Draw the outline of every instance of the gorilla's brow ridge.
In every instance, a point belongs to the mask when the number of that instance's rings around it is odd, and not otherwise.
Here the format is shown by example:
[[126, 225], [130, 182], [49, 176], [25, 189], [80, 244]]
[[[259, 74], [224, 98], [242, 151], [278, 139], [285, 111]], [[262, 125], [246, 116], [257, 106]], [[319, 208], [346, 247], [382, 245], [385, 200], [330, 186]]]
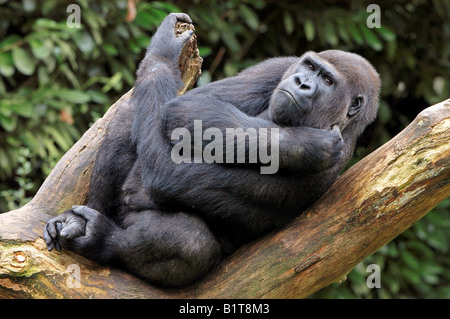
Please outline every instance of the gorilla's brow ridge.
[[309, 62], [313, 64], [319, 71], [319, 73], [324, 73], [329, 76], [331, 76], [334, 80], [338, 80], [341, 78], [339, 71], [332, 64], [318, 56], [313, 54], [309, 53], [302, 59], [301, 64], [304, 64], [305, 62]]

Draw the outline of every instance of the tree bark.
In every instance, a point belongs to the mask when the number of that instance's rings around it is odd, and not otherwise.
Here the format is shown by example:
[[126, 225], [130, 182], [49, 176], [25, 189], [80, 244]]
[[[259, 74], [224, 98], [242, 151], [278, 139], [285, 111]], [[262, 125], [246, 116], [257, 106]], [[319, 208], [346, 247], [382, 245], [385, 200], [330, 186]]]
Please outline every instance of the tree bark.
[[[18, 210], [0, 214], [0, 298], [303, 298], [332, 283], [341, 280], [361, 261], [404, 231], [450, 194], [450, 99], [423, 110], [412, 123], [394, 138], [345, 172], [318, 201], [283, 229], [242, 247], [199, 282], [184, 289], [163, 289], [153, 286], [123, 270], [99, 264], [66, 250], [48, 252], [41, 236], [44, 225], [49, 219], [75, 204], [84, 204], [87, 197], [91, 172], [98, 148], [104, 136], [107, 124], [113, 119], [117, 109], [128, 105], [130, 97], [129, 91], [107, 111], [104, 117], [95, 123], [72, 148], [62, 157], [31, 202]], [[184, 53], [180, 64], [187, 89], [195, 83], [201, 64], [194, 38]]]

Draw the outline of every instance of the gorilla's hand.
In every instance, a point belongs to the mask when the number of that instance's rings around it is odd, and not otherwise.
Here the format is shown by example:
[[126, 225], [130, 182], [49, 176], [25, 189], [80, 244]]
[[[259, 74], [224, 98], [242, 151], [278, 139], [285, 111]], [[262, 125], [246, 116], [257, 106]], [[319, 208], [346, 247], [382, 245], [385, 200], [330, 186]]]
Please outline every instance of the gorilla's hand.
[[173, 62], [178, 62], [178, 57], [184, 45], [191, 37], [193, 33], [193, 30], [188, 30], [181, 34], [180, 36], [176, 37], [174, 31], [175, 24], [178, 22], [192, 23], [192, 21], [188, 15], [183, 13], [170, 13], [162, 23], [153, 37], [149, 46], [147, 49], [147, 55], [157, 56], [166, 58]]
[[319, 130], [320, 138], [316, 138], [314, 142], [314, 147], [317, 157], [316, 170], [320, 172], [330, 168], [334, 166], [340, 162], [343, 155], [343, 150], [345, 145], [342, 137], [341, 132], [338, 126], [334, 125], [331, 130]]
[[91, 208], [84, 206], [73, 206], [72, 209], [64, 212], [49, 221], [44, 228], [43, 236], [49, 250], [55, 249], [59, 250], [63, 247], [87, 257], [97, 260], [101, 253], [102, 257], [109, 258], [108, 249], [112, 248], [106, 246], [107, 239], [120, 229], [115, 223], [102, 214]]
[[338, 126], [334, 125], [331, 130], [320, 129], [316, 128], [303, 126], [299, 127], [281, 127], [279, 155], [280, 153], [280, 166], [295, 171], [300, 171], [307, 174], [323, 172], [341, 162], [343, 157], [345, 144]]

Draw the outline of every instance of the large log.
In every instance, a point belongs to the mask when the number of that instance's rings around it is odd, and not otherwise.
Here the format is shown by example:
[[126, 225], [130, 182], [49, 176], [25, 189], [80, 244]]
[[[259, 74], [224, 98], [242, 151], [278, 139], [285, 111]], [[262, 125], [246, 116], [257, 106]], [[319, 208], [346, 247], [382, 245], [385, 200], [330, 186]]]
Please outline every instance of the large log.
[[[408, 228], [441, 201], [450, 195], [450, 99], [423, 110], [412, 123], [394, 138], [352, 167], [312, 206], [281, 231], [270, 234], [241, 248], [198, 283], [183, 289], [162, 289], [151, 285], [120, 269], [98, 264], [66, 250], [48, 252], [42, 237], [42, 230], [47, 220], [73, 205], [85, 203], [89, 187], [90, 176], [97, 150], [104, 136], [107, 124], [113, 119], [117, 109], [128, 105], [130, 97], [130, 91], [110, 108], [103, 118], [96, 122], [58, 163], [31, 202], [18, 210], [0, 214], [0, 298], [303, 298], [333, 282], [340, 281], [354, 266]], [[191, 74], [183, 78], [188, 87], [195, 82], [201, 64], [194, 42], [189, 50], [183, 53], [185, 63], [181, 63], [183, 74]]]

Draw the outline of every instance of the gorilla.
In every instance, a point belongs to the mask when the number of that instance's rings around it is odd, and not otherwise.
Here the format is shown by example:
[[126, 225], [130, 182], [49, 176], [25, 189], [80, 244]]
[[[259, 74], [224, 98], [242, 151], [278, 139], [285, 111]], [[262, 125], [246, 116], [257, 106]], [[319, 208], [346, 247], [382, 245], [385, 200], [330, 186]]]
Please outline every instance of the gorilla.
[[[336, 179], [351, 157], [358, 137], [377, 114], [380, 79], [374, 68], [362, 56], [336, 50], [304, 53], [301, 57], [272, 58], [245, 70], [236, 76], [211, 83], [177, 96], [182, 83], [178, 66], [178, 58], [182, 48], [192, 35], [192, 30], [175, 37], [174, 28], [177, 21], [193, 23], [185, 13], [171, 14], [163, 22], [155, 34], [137, 71], [137, 77], [129, 105], [120, 109], [108, 127], [105, 139], [99, 150], [92, 174], [87, 206], [75, 206], [50, 220], [43, 229], [48, 250], [65, 248], [102, 263], [121, 266], [138, 276], [165, 287], [188, 285], [201, 277], [242, 244], [285, 225], [320, 197]], [[253, 129], [259, 132], [264, 128], [268, 131], [258, 148], [266, 147], [279, 160], [276, 173], [262, 174], [259, 167], [267, 162], [259, 155], [254, 159], [231, 163], [190, 160], [194, 155], [188, 150], [182, 152], [183, 161], [173, 161], [172, 151], [181, 140], [174, 132], [181, 128], [195, 136], [195, 121], [202, 121], [202, 135], [214, 128], [216, 142], [221, 142], [218, 132], [226, 133], [229, 128]], [[247, 157], [255, 152], [248, 138], [242, 151]], [[193, 152], [208, 148], [207, 139], [194, 145]], [[216, 147], [210, 154], [217, 156], [230, 151]], [[237, 143], [232, 141], [232, 147], [238, 149]]]

